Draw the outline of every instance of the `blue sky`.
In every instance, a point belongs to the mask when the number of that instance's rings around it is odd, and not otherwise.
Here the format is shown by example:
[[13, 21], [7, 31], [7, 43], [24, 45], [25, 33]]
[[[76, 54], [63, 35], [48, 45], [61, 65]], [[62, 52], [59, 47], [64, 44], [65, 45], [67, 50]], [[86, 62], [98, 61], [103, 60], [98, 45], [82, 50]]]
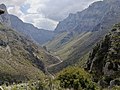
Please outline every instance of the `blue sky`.
[[54, 30], [58, 23], [69, 15], [69, 13], [77, 13], [75, 12], [80, 11], [84, 9], [89, 6], [89, 5], [95, 1], [100, 1], [98, 0], [0, 0], [0, 3], [4, 3], [7, 6], [8, 10], [9, 13], [17, 16], [25, 22], [30, 23], [31, 23], [35, 26], [39, 28], [50, 30]]
[[28, 9], [30, 9], [30, 4], [28, 3], [24, 4], [24, 3], [20, 6], [20, 10], [25, 14], [29, 14], [27, 12]]

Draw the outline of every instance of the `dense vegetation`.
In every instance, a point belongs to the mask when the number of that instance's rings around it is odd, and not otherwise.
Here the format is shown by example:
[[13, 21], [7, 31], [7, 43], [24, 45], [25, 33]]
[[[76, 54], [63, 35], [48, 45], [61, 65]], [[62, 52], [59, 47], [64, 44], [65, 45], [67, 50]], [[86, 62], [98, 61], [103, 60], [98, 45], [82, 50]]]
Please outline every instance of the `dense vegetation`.
[[90, 74], [89, 74], [85, 71], [83, 71], [85, 70], [78, 67], [69, 67], [65, 69], [58, 74], [55, 79], [54, 79], [47, 77], [41, 80], [35, 81], [31, 81], [24, 83], [15, 84], [10, 86], [5, 86], [5, 85], [3, 86], [5, 89], [6, 90], [10, 88], [14, 88], [11, 90], [19, 90], [17, 89], [24, 90], [26, 87], [27, 89], [28, 90], [64, 90], [68, 89], [79, 90], [96, 90], [100, 89], [96, 86], [96, 84], [92, 82]]

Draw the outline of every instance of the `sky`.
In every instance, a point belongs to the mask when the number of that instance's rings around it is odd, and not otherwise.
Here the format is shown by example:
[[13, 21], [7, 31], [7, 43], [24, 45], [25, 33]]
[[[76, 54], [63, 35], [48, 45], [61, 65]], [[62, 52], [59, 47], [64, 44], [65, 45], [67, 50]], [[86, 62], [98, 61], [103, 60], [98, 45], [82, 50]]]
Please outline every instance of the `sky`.
[[100, 1], [98, 0], [0, 0], [1, 5], [3, 2], [7, 7], [9, 13], [17, 16], [22, 20], [25, 22], [30, 23], [39, 28], [45, 29], [48, 30], [54, 30], [58, 23], [64, 19], [70, 14], [68, 13], [75, 13], [79, 11], [81, 11], [86, 8], [92, 3], [96, 1]]

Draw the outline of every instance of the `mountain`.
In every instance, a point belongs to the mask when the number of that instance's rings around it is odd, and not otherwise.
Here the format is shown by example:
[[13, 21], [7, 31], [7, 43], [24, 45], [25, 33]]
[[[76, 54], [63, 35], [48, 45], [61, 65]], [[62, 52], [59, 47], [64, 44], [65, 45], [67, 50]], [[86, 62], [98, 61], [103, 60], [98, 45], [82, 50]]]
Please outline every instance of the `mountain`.
[[0, 11], [4, 11], [0, 16], [0, 84], [4, 81], [12, 82], [17, 81], [34, 80], [43, 79], [43, 78], [47, 72], [46, 67], [52, 64], [58, 63], [59, 60], [55, 57], [50, 54], [44, 49], [35, 43], [30, 39], [25, 37], [24, 34], [19, 33], [19, 32], [11, 27], [11, 23], [12, 23], [6, 10], [5, 5], [1, 4], [3, 5], [0, 5]]
[[106, 37], [97, 44], [96, 45], [91, 52], [89, 56], [89, 58], [86, 64], [86, 70], [90, 72], [93, 76], [93, 81], [97, 82], [99, 81], [101, 82], [103, 86], [108, 85], [114, 86], [113, 85], [113, 84], [120, 85], [120, 24], [116, 24], [113, 28], [111, 32], [105, 36]]
[[103, 37], [104, 37], [106, 33], [108, 33], [110, 29], [114, 24], [119, 23], [120, 19], [120, 10], [119, 12], [120, 6], [120, 1], [118, 0], [102, 0], [104, 1], [99, 1], [92, 4], [89, 7], [82, 11], [75, 14], [70, 14], [67, 18], [60, 22], [55, 30], [55, 33], [57, 33], [56, 37], [52, 40], [46, 44], [47, 47], [50, 52], [53, 53], [58, 56], [63, 60], [63, 62], [57, 65], [50, 68], [51, 73], [52, 72], [56, 72], [62, 69], [79, 61], [82, 57], [83, 56], [89, 52], [95, 44], [97, 42]]
[[25, 34], [30, 37], [36, 42], [42, 45], [43, 44], [50, 40], [54, 37], [55, 33], [52, 31], [45, 30], [41, 29], [39, 29], [31, 24], [27, 23], [25, 23], [16, 16], [12, 15], [8, 15], [10, 16], [11, 26], [18, 31], [24, 34]]

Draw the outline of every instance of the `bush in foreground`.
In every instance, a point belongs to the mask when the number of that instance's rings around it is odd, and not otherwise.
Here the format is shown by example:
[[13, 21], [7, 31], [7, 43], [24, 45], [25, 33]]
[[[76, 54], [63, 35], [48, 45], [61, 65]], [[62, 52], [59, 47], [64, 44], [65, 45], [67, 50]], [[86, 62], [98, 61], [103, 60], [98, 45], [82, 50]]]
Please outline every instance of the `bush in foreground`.
[[58, 74], [57, 79], [59, 81], [60, 85], [60, 87], [65, 88], [67, 88], [77, 90], [96, 90], [97, 89], [98, 90], [94, 83], [91, 81], [91, 78], [89, 74], [85, 71], [83, 71], [85, 70], [78, 67], [70, 67], [68, 68], [67, 68], [62, 71]]

